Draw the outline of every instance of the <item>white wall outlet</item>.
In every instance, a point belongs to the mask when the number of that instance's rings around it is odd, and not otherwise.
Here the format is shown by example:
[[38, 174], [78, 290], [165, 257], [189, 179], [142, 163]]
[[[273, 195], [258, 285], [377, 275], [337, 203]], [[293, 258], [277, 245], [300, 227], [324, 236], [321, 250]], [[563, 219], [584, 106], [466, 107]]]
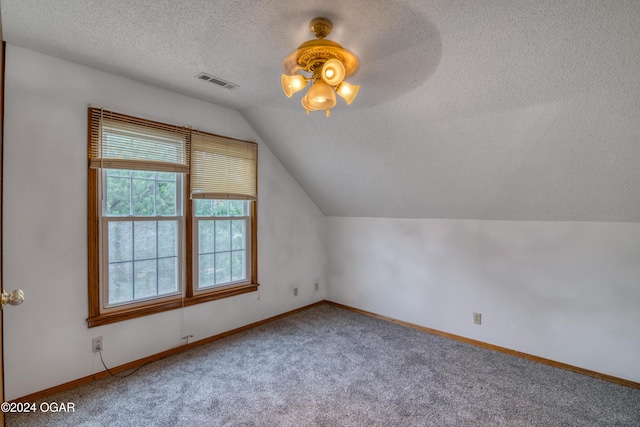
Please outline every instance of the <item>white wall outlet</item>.
[[480, 325], [481, 323], [481, 313], [473, 313], [473, 320], [474, 324], [476, 324]]
[[317, 291], [319, 290], [319, 284], [320, 283], [316, 282], [314, 284], [314, 290]]
[[92, 345], [93, 353], [95, 353], [99, 351], [104, 350], [103, 345], [103, 337], [101, 336], [97, 336], [99, 337], [94, 337], [92, 340]]
[[298, 296], [298, 289], [299, 288], [295, 287], [294, 286], [293, 291], [294, 296]]

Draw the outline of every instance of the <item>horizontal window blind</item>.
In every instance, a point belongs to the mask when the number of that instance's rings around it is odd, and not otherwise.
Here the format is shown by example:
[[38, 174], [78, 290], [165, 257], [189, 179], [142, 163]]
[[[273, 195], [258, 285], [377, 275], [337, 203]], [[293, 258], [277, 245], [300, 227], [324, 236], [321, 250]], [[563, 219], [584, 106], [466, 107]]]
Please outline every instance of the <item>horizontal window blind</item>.
[[187, 128], [160, 123], [112, 112], [97, 108], [90, 108], [89, 163], [90, 168], [100, 168], [146, 170], [189, 173], [189, 146], [191, 130]]
[[257, 143], [243, 141], [194, 131], [191, 135], [191, 198], [218, 199], [234, 199], [257, 200]]

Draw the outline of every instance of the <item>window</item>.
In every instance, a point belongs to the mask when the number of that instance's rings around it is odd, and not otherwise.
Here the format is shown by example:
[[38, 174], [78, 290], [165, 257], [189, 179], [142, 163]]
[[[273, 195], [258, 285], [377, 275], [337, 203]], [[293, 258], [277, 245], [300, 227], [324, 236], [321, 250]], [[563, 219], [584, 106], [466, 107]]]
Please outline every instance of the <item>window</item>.
[[250, 216], [247, 202], [240, 200], [203, 200], [199, 199], [195, 201], [194, 220], [194, 246], [198, 255], [194, 257], [195, 283], [195, 288], [198, 292], [218, 286], [247, 281], [248, 261], [247, 251], [250, 246], [247, 231], [250, 227]]
[[89, 242], [89, 327], [100, 325], [257, 290], [257, 148], [255, 143], [241, 141], [101, 110], [89, 108], [88, 238]]
[[178, 294], [181, 290], [180, 281], [180, 243], [182, 239], [182, 205], [181, 201], [182, 175], [177, 173], [111, 169], [103, 169], [101, 173], [103, 194], [102, 215], [103, 251], [104, 255], [103, 280], [107, 288], [103, 294], [103, 308], [108, 309], [153, 298]]

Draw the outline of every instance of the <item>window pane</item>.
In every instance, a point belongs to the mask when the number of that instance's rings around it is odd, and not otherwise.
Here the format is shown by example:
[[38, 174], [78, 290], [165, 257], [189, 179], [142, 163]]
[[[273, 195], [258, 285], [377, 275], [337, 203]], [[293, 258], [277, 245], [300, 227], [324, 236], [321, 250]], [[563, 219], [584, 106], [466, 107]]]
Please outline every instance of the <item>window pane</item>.
[[134, 295], [135, 299], [146, 298], [157, 295], [157, 281], [156, 260], [149, 260], [145, 261], [134, 261]]
[[231, 249], [236, 250], [245, 249], [245, 220], [233, 220], [232, 223], [232, 245]]
[[109, 177], [107, 178], [106, 193], [106, 215], [130, 215], [130, 178]]
[[108, 257], [109, 263], [120, 261], [128, 261], [132, 259], [133, 255], [133, 246], [132, 223], [133, 222], [128, 221], [124, 222], [108, 222], [108, 237], [109, 255]]
[[201, 255], [198, 258], [198, 272], [199, 276], [198, 279], [198, 283], [200, 288], [207, 287], [215, 285], [215, 255], [211, 254]]
[[176, 213], [176, 182], [156, 181], [156, 215], [165, 215], [174, 216]]
[[131, 171], [129, 170], [111, 169], [107, 169], [107, 175], [110, 176], [130, 177], [131, 175]]
[[[173, 293], [179, 291], [178, 243], [178, 220], [169, 220], [165, 221], [109, 221], [109, 258], [111, 263], [109, 267], [109, 304], [125, 303], [147, 298]], [[161, 253], [160, 258], [157, 254], [156, 245]]]
[[241, 200], [220, 200], [194, 199], [194, 206], [195, 216], [248, 216], [246, 205], [247, 206], [246, 202]]
[[231, 281], [231, 258], [229, 252], [222, 253], [217, 253], [215, 256], [215, 282], [217, 285], [227, 283]]
[[133, 266], [131, 262], [126, 262], [122, 263], [109, 264], [109, 304], [114, 304], [129, 301], [133, 299]]
[[157, 172], [156, 175], [156, 179], [159, 180], [176, 181], [176, 173], [170, 172]]
[[177, 256], [178, 252], [177, 244], [178, 228], [178, 221], [158, 221], [158, 256], [160, 257]]
[[198, 251], [200, 254], [207, 253], [212, 253], [215, 251], [214, 240], [214, 231], [215, 221], [211, 220], [201, 220], [197, 222], [198, 226]]
[[172, 257], [170, 258], [163, 258], [158, 260], [158, 294], [160, 295], [172, 293], [178, 291], [178, 278], [177, 257]]
[[132, 211], [133, 215], [146, 216], [154, 215], [154, 181], [141, 179], [132, 179], [132, 193], [131, 197], [132, 203]]
[[244, 208], [246, 204], [244, 201], [240, 200], [230, 200], [229, 203], [229, 215], [234, 216], [245, 216], [245, 210]]
[[246, 275], [244, 265], [245, 267], [245, 251], [235, 251], [231, 253], [232, 263], [232, 281], [237, 281], [246, 279]]
[[154, 179], [155, 175], [155, 172], [143, 171], [137, 170], [133, 170], [132, 173], [132, 177], [135, 178], [141, 178]]
[[134, 224], [134, 259], [144, 259], [155, 258], [157, 253], [156, 248], [156, 221], [136, 221]]
[[210, 216], [212, 215], [212, 211], [211, 207], [212, 201], [210, 200], [200, 199], [196, 199], [195, 202], [195, 215], [198, 216]]
[[213, 200], [213, 215], [216, 216], [228, 216], [229, 212], [228, 204], [229, 200]]
[[228, 251], [231, 249], [231, 221], [225, 220], [219, 220], [215, 222], [215, 252]]
[[178, 178], [176, 173], [168, 173], [141, 171], [115, 170], [108, 169], [107, 174], [105, 192], [107, 198], [105, 215], [116, 216], [134, 215], [139, 216], [165, 215], [174, 216], [180, 213], [180, 203], [177, 196], [177, 186]]

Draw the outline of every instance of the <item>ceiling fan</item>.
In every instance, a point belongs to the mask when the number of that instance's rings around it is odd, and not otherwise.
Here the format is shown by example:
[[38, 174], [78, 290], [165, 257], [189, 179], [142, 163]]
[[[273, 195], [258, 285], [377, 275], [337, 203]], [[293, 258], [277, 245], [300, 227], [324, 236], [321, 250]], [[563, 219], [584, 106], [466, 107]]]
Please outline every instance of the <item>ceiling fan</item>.
[[[336, 93], [346, 101], [347, 105], [351, 104], [358, 94], [359, 86], [347, 83], [344, 79], [357, 71], [359, 64], [357, 57], [337, 43], [324, 38], [332, 31], [333, 26], [331, 20], [324, 18], [316, 18], [311, 21], [309, 27], [311, 32], [315, 34], [317, 40], [309, 40], [300, 45], [298, 49], [285, 58], [283, 65], [285, 73], [281, 78], [282, 87], [285, 95], [289, 97], [305, 88], [308, 82], [312, 82], [309, 89], [301, 100], [302, 105], [306, 112], [322, 110], [326, 110], [326, 116], [330, 117], [330, 111], [336, 104]], [[300, 71], [307, 72], [310, 76], [299, 73]]]

